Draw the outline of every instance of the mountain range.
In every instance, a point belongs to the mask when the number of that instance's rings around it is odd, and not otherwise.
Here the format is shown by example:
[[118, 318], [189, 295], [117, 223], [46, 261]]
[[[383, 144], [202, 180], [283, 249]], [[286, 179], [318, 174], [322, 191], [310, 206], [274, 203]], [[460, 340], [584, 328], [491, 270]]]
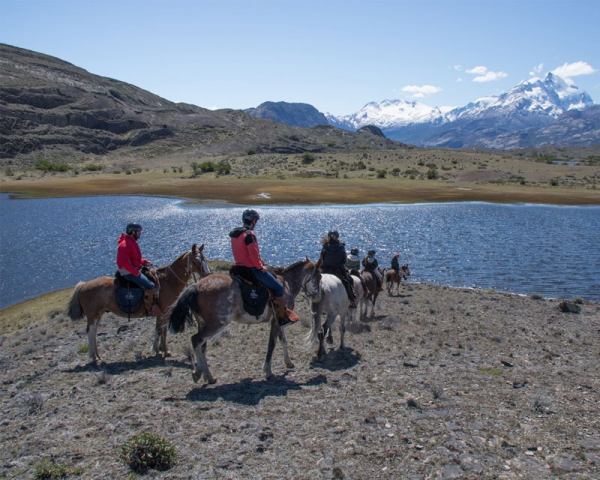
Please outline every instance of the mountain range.
[[214, 111], [188, 104], [172, 102], [133, 85], [113, 79], [92, 74], [83, 69], [57, 58], [0, 43], [0, 158], [10, 159], [18, 157], [26, 163], [35, 162], [38, 157], [64, 159], [68, 157], [81, 158], [81, 154], [107, 155], [112, 154], [148, 157], [171, 155], [186, 156], [193, 159], [209, 154], [332, 152], [344, 149], [383, 149], [406, 148], [402, 144], [385, 138], [378, 129], [369, 128], [351, 132], [325, 124], [308, 128], [298, 128], [251, 116], [240, 110], [225, 109]]
[[[337, 117], [328, 113], [324, 114], [328, 124], [349, 130], [355, 130], [370, 124], [379, 127], [388, 138], [425, 147], [442, 147], [459, 148], [472, 145], [498, 149], [549, 146], [586, 146], [600, 143], [600, 117], [598, 105], [594, 104], [588, 93], [549, 72], [544, 79], [534, 78], [522, 82], [508, 91], [498, 96], [483, 98], [458, 108], [447, 108], [433, 107], [419, 103], [400, 100], [387, 100], [369, 103], [356, 113]], [[315, 108], [310, 117], [303, 117], [301, 111], [290, 107], [302, 105], [302, 111], [309, 111], [306, 104], [288, 104], [267, 102], [261, 106], [260, 112], [252, 111], [251, 115], [266, 116], [275, 104], [280, 112], [293, 110], [293, 115], [285, 116], [280, 114], [276, 121], [299, 126], [296, 122], [300, 117], [304, 126], [324, 123]]]

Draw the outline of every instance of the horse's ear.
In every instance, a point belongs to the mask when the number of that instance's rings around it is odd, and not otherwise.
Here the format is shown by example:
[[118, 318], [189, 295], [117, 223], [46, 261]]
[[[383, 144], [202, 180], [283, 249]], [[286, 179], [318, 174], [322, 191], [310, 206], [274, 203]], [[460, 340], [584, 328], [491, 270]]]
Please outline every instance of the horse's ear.
[[319, 269], [322, 263], [323, 259], [324, 258], [320, 257], [316, 264], [316, 268]]
[[198, 251], [201, 252], [204, 250], [205, 244], [203, 244], [199, 247]]
[[310, 262], [310, 260], [308, 256], [305, 257], [306, 261], [305, 259], [306, 262]]

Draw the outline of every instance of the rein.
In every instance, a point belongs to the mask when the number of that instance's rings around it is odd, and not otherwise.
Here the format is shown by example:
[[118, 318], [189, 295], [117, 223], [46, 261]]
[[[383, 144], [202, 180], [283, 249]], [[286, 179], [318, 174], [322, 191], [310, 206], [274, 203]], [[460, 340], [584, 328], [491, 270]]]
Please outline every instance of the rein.
[[[188, 254], [187, 261], [187, 265], [185, 271], [186, 275], [188, 275], [188, 280], [184, 280], [177, 275], [177, 274], [174, 270], [170, 264], [166, 270], [170, 270], [177, 279], [182, 283], [187, 284], [189, 279], [189, 272], [192, 270], [192, 276], [194, 280], [194, 282], [197, 282], [195, 274], [191, 267], [192, 257], [191, 250]], [[202, 264], [204, 268], [204, 263], [202, 260]]]

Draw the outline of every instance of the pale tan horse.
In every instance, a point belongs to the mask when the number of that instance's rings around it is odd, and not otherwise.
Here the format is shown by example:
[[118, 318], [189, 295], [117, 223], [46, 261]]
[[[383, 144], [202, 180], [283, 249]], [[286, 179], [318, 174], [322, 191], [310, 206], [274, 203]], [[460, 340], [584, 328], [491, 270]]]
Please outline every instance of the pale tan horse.
[[[87, 330], [90, 357], [97, 366], [102, 360], [98, 353], [97, 344], [97, 330], [103, 314], [107, 311], [121, 317], [128, 317], [120, 309], [116, 299], [116, 289], [114, 277], [105, 276], [77, 284], [69, 304], [67, 313], [72, 321], [87, 317]], [[154, 345], [155, 354], [161, 352], [168, 354], [166, 343], [166, 312], [169, 307], [177, 298], [193, 273], [208, 274], [208, 267], [202, 252], [204, 245], [199, 248], [193, 243], [191, 250], [184, 253], [171, 264], [157, 269], [156, 273], [160, 286], [160, 291], [156, 303], [163, 313], [157, 317]], [[143, 300], [139, 309], [129, 316], [133, 318], [145, 317], [146, 313]]]
[[396, 294], [399, 295], [399, 290], [400, 284], [402, 279], [407, 280], [408, 276], [410, 276], [410, 271], [408, 267], [408, 264], [404, 264], [400, 269], [400, 277], [394, 270], [390, 268], [385, 271], [384, 279], [387, 289], [388, 295], [392, 296], [393, 287], [395, 283], [396, 286]]
[[[280, 328], [274, 313], [272, 305], [268, 305], [260, 316], [250, 315], [245, 311], [238, 282], [228, 275], [213, 274], [186, 288], [168, 312], [168, 320], [171, 331], [176, 333], [184, 331], [186, 325], [198, 324], [198, 332], [191, 337], [195, 358], [195, 364], [192, 376], [196, 383], [200, 378], [209, 383], [215, 383], [216, 379], [210, 373], [206, 358], [207, 340], [217, 334], [233, 321], [244, 324], [251, 325], [270, 322], [271, 326], [267, 354], [263, 369], [267, 379], [273, 377], [271, 366], [272, 355], [278, 337], [282, 346], [286, 368], [293, 368], [294, 366], [289, 356], [284, 330]], [[307, 259], [283, 269], [276, 269], [275, 273], [281, 277], [285, 291], [286, 307], [293, 309], [295, 298], [302, 289], [306, 290], [306, 284], [313, 280], [316, 265]], [[299, 328], [299, 325], [292, 325], [287, 328]]]
[[[364, 307], [365, 306], [364, 312], [365, 313], [361, 312], [361, 318], [366, 317], [368, 308], [367, 303], [371, 303], [371, 311], [370, 316], [374, 318], [375, 310], [375, 303], [379, 294], [379, 288], [378, 283], [375, 277], [375, 274], [366, 270], [362, 270], [361, 274], [364, 280], [366, 286], [369, 292], [365, 297]], [[383, 274], [383, 272], [379, 269], [379, 273]]]

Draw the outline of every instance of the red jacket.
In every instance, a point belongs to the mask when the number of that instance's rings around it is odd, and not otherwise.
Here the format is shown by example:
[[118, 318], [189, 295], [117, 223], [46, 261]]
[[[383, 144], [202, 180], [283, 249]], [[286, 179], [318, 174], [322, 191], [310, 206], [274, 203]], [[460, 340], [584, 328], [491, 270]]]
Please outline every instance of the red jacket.
[[260, 270], [264, 267], [261, 257], [256, 236], [253, 231], [244, 227], [239, 227], [230, 232], [232, 251], [236, 265], [244, 266], [249, 268], [254, 267]]
[[136, 276], [139, 275], [140, 270], [148, 261], [142, 258], [141, 251], [137, 243], [136, 239], [129, 235], [122, 233], [121, 237], [118, 240], [117, 265], [120, 270], [125, 270], [129, 273]]

